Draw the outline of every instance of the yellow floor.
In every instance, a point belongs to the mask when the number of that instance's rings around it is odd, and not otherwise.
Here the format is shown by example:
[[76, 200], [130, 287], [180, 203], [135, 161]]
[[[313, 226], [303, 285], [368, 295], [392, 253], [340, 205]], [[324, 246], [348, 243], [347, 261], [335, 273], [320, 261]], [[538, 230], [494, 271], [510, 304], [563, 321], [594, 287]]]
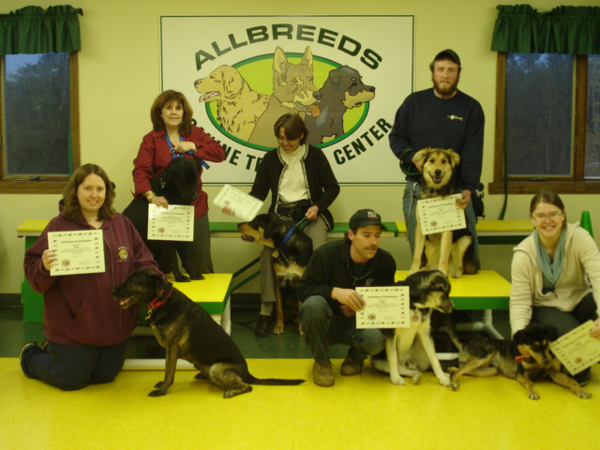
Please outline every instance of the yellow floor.
[[480, 379], [464, 377], [460, 391], [454, 392], [439, 385], [432, 373], [425, 374], [422, 385], [393, 386], [389, 379], [366, 366], [363, 375], [349, 378], [339, 376], [339, 360], [334, 362], [337, 386], [327, 389], [316, 387], [311, 380], [312, 360], [264, 359], [249, 360], [250, 371], [257, 377], [307, 378], [307, 384], [293, 387], [254, 386], [254, 392], [226, 400], [222, 399], [222, 391], [204, 381], [194, 381], [192, 371], [179, 371], [167, 396], [159, 398], [146, 397], [154, 384], [162, 379], [161, 371], [125, 371], [111, 384], [91, 387], [75, 392], [63, 392], [23, 376], [16, 358], [0, 358], [0, 449], [111, 449], [204, 449], [208, 450], [271, 449], [499, 449], [598, 449], [600, 445], [596, 431], [600, 414], [600, 366], [594, 366], [592, 379], [587, 388], [594, 396], [589, 400], [580, 400], [568, 390], [547, 381], [536, 384], [542, 399], [535, 401], [527, 399], [524, 389], [516, 382], [499, 377]]

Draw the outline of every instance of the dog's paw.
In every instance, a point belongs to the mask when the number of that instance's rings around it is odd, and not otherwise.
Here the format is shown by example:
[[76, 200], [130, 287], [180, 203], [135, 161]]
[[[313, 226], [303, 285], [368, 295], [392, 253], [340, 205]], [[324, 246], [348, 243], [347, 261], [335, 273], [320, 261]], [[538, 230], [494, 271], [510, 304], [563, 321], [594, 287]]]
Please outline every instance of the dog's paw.
[[186, 276], [182, 275], [180, 276], [175, 276], [175, 280], [178, 282], [188, 282], [192, 281]]
[[448, 367], [447, 369], [448, 373], [452, 374], [456, 372], [457, 370], [458, 372], [458, 368], [456, 367]]
[[422, 373], [420, 372], [416, 372], [412, 377], [412, 381], [414, 385], [418, 385], [421, 383], [422, 379]]
[[463, 271], [459, 269], [451, 271], [450, 270], [449, 276], [453, 278], [461, 278], [462, 274], [463, 276]]
[[188, 274], [192, 280], [204, 280], [205, 278], [203, 274], [194, 272], [188, 272]]
[[201, 371], [194, 376], [194, 379], [200, 380], [204, 380], [208, 379]]
[[399, 375], [391, 375], [391, 382], [396, 385], [403, 386], [406, 384], [405, 380]]
[[587, 399], [591, 398], [592, 394], [583, 389], [578, 389], [580, 390], [575, 391], [575, 395], [578, 397], [583, 399]]
[[437, 376], [438, 382], [442, 385], [446, 387], [450, 387], [451, 386], [451, 382], [450, 377], [447, 373], [444, 373], [439, 376]]
[[149, 393], [148, 396], [152, 397], [156, 397], [163, 396], [167, 393], [162, 391], [158, 389]]
[[164, 383], [164, 381], [161, 381], [157, 383], [154, 386], [154, 388], [158, 389], [162, 388], [162, 387]]
[[275, 326], [274, 329], [273, 333], [276, 335], [284, 334], [283, 333], [284, 329], [284, 325], [283, 322], [280, 322], [278, 321]]
[[457, 382], [453, 382], [451, 381], [450, 387], [451, 387], [453, 391], [458, 391], [460, 386]]
[[534, 400], [539, 400], [540, 398], [540, 396], [538, 392], [534, 389], [530, 391], [528, 391], [527, 395], [529, 399]]

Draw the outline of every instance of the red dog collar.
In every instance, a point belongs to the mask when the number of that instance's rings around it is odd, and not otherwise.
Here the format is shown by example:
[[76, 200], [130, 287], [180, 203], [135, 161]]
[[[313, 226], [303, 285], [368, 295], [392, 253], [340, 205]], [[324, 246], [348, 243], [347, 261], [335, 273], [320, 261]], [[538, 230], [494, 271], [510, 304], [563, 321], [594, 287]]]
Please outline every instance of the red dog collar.
[[163, 295], [164, 291], [164, 289], [160, 291], [162, 292], [151, 302], [147, 304], [148, 314], [146, 318], [147, 321], [151, 316], [153, 311], [163, 305], [170, 297], [173, 291], [173, 287], [171, 287], [171, 289], [169, 293], [163, 300], [159, 300], [162, 295]]

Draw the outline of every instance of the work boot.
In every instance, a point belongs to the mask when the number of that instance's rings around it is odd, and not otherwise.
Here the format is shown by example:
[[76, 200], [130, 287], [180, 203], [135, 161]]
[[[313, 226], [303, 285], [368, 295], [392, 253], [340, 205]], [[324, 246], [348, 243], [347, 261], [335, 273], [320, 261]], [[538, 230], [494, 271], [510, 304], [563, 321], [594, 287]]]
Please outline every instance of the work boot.
[[317, 385], [323, 387], [330, 387], [334, 385], [335, 381], [333, 374], [332, 362], [328, 361], [325, 363], [320, 363], [315, 361], [313, 365], [313, 382]]
[[353, 376], [361, 373], [364, 362], [362, 361], [357, 361], [353, 359], [347, 354], [344, 361], [342, 363], [340, 373], [344, 376]]

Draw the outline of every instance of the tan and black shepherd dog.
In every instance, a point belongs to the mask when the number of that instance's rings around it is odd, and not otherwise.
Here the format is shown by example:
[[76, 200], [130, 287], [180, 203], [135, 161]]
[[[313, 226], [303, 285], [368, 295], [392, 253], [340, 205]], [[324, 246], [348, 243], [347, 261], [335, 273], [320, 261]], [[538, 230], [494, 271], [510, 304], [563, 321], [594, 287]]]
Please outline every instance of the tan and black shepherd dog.
[[486, 377], [499, 374], [511, 379], [515, 379], [525, 388], [529, 399], [536, 400], [540, 398], [533, 382], [549, 376], [556, 384], [570, 388], [578, 398], [588, 399], [592, 395], [586, 391], [572, 378], [561, 371], [561, 363], [550, 350], [550, 342], [558, 338], [558, 333], [555, 327], [539, 324], [529, 324], [525, 329], [516, 332], [512, 340], [504, 340], [485, 338], [474, 339], [464, 344], [459, 354], [459, 368], [452, 367], [447, 370], [452, 373], [451, 380], [451, 387], [456, 391], [459, 387], [459, 378], [463, 375]]
[[[420, 221], [417, 214], [417, 223], [415, 231], [415, 242], [413, 259], [409, 274], [416, 273], [419, 269], [428, 270], [439, 270], [451, 277], [458, 278], [465, 274], [475, 274], [477, 271], [473, 248], [473, 238], [466, 229], [423, 235]], [[451, 149], [427, 148], [416, 152], [415, 161], [422, 161], [422, 170], [419, 199], [425, 199], [443, 197], [454, 194], [454, 171], [460, 162], [460, 156]]]

